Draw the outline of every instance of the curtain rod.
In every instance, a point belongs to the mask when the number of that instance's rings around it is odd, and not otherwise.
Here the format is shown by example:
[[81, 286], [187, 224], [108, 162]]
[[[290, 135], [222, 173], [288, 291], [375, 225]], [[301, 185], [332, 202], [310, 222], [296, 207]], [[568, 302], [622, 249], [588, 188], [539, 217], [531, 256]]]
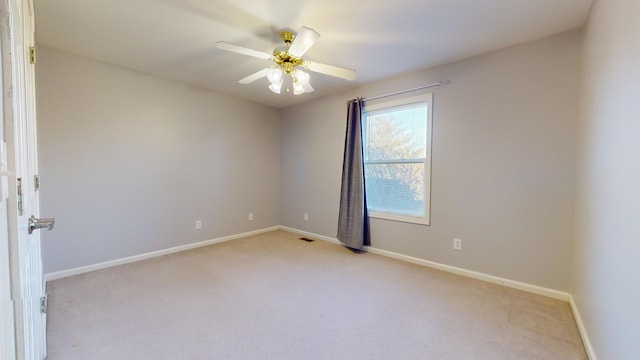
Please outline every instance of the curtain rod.
[[398, 95], [406, 93], [415, 91], [434, 87], [438, 87], [450, 84], [451, 80], [445, 80], [437, 83], [430, 84], [418, 87], [400, 91], [386, 94], [367, 98], [362, 99], [362, 101], [369, 101], [387, 97]]

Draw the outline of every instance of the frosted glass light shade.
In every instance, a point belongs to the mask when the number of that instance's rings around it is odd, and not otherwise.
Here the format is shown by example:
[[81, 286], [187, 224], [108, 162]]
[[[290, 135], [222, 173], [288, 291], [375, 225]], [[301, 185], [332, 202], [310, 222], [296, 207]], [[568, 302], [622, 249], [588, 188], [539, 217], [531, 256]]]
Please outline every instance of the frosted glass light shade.
[[282, 82], [283, 82], [281, 78], [278, 82], [272, 82], [269, 88], [271, 91], [277, 94], [280, 94], [281, 92]]
[[270, 68], [267, 74], [268, 79], [272, 84], [280, 82], [281, 84], [283, 72], [279, 67], [273, 67], [271, 68]]
[[300, 70], [296, 69], [292, 74], [293, 80], [294, 95], [298, 95], [307, 92], [312, 92], [315, 90], [311, 86], [309, 82], [310, 78], [309, 74], [306, 73]]
[[299, 83], [302, 85], [309, 83], [310, 77], [308, 74], [303, 71], [296, 69], [293, 73], [293, 75], [297, 81]]
[[283, 81], [283, 70], [277, 67], [273, 67], [268, 70], [267, 74], [267, 78], [271, 84], [269, 87], [270, 90], [275, 93], [280, 94]]
[[294, 95], [299, 95], [304, 93], [305, 91], [304, 87], [298, 82], [294, 82], [293, 85], [293, 91]]

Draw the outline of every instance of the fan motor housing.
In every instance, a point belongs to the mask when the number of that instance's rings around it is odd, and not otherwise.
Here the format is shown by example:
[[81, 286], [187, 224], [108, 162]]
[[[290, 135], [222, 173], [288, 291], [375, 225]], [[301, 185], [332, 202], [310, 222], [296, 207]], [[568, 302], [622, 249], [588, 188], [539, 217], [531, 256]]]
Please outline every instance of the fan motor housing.
[[302, 66], [303, 62], [302, 58], [291, 56], [288, 52], [288, 47], [283, 48], [276, 48], [273, 53], [273, 61], [277, 64], [282, 67], [283, 71], [288, 74], [289, 74], [293, 71], [295, 66]]

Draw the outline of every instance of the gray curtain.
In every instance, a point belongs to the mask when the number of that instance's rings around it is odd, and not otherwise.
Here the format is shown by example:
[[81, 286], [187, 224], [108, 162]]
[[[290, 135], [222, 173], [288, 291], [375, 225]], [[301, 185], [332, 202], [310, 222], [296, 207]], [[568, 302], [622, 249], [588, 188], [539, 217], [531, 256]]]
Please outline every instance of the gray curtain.
[[361, 114], [362, 108], [362, 99], [356, 99], [348, 103], [348, 110], [344, 152], [341, 191], [337, 238], [349, 248], [360, 250], [365, 246], [370, 246], [369, 227], [369, 222], [366, 203], [363, 155]]

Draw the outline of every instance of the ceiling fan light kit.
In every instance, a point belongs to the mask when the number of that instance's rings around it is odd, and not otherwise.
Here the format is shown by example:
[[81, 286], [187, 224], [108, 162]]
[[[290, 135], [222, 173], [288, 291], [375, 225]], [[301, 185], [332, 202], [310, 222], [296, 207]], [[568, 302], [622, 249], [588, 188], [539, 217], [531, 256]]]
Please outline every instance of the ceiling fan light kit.
[[[275, 48], [272, 55], [259, 51], [221, 41], [216, 44], [219, 49], [272, 61], [275, 65], [259, 71], [238, 81], [242, 84], [248, 84], [266, 76], [270, 84], [268, 88], [276, 94], [280, 94], [285, 79], [288, 85], [290, 79], [293, 89], [293, 94], [298, 95], [315, 91], [310, 83], [310, 75], [301, 68], [315, 72], [337, 77], [352, 81], [357, 76], [354, 70], [303, 60], [302, 56], [310, 49], [320, 36], [317, 32], [312, 29], [302, 26], [296, 35], [289, 31], [282, 31], [281, 38], [286, 45]], [[287, 85], [287, 92], [291, 91]]]
[[[314, 91], [313, 87], [309, 84], [310, 78], [309, 74], [299, 69], [295, 69], [290, 73], [293, 87], [293, 94], [297, 95]], [[267, 78], [270, 83], [269, 89], [276, 94], [280, 94], [284, 80], [284, 75], [286, 72], [282, 68], [273, 66], [267, 70]]]

